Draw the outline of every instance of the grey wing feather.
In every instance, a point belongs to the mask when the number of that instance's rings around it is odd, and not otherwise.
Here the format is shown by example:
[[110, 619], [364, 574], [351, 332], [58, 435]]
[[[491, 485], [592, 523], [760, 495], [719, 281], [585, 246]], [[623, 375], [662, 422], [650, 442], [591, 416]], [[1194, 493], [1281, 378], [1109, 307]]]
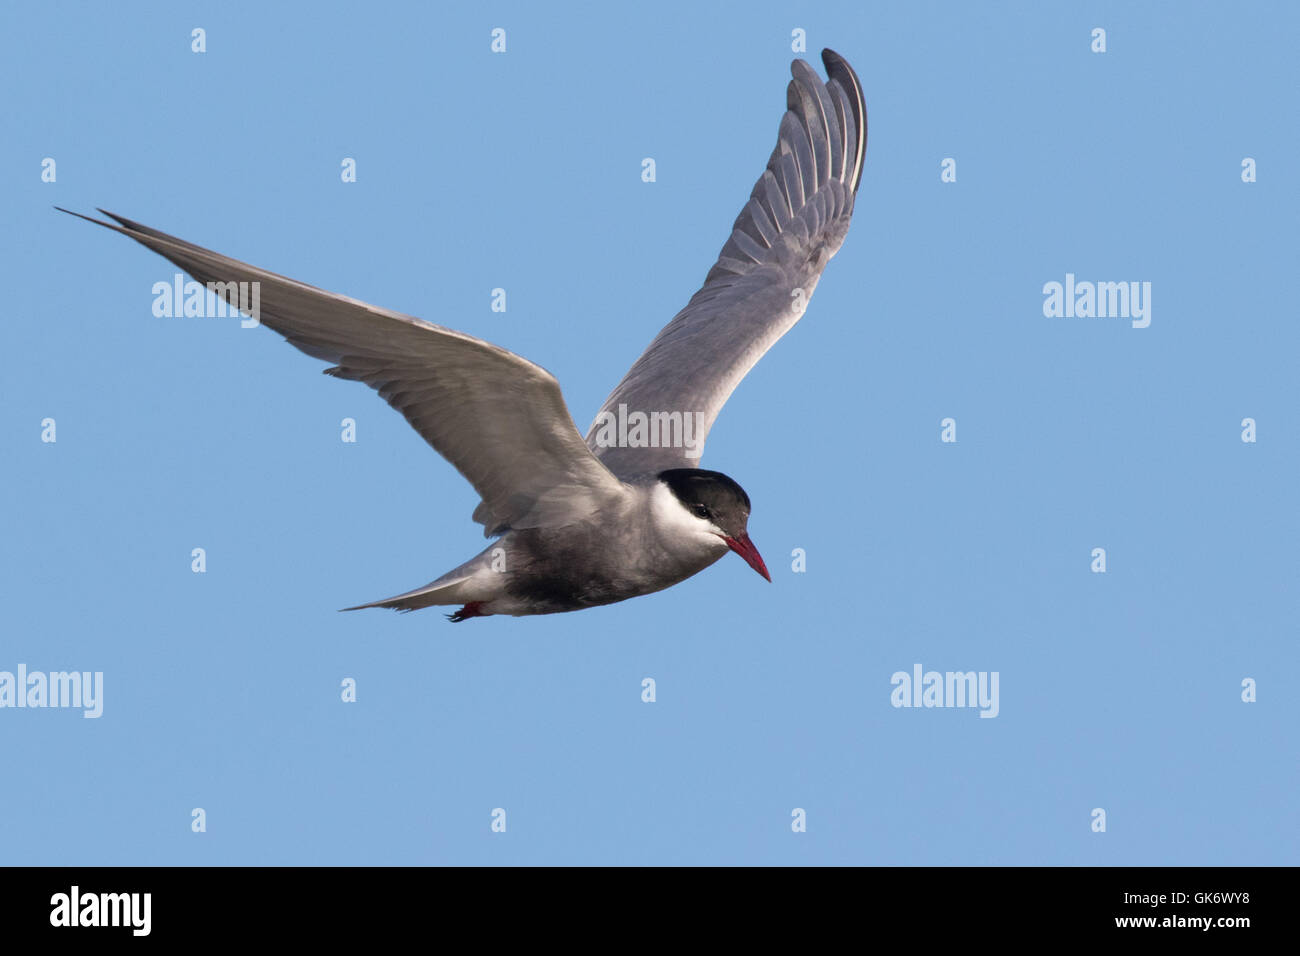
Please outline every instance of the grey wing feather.
[[[777, 144], [703, 287], [657, 336], [605, 402], [585, 441], [612, 473], [624, 477], [697, 464], [707, 432], [736, 385], [771, 346], [799, 320], [827, 262], [841, 246], [847, 232], [861, 175], [866, 143], [867, 117], [860, 82], [849, 64], [831, 50], [822, 51], [829, 80], [824, 83], [804, 60], [794, 60]], [[629, 421], [638, 411], [651, 422], [649, 435], [627, 430], [620, 436], [612, 423]], [[691, 439], [685, 446], [663, 434], [674, 429]], [[626, 435], [655, 442], [633, 447]], [[699, 429], [676, 426], [689, 416]]]
[[[483, 500], [473, 514], [490, 536], [511, 528], [552, 526], [565, 523], [625, 493], [622, 485], [589, 451], [575, 427], [555, 378], [546, 370], [513, 353], [474, 337], [301, 283], [224, 256], [105, 211], [118, 225], [71, 213], [128, 236], [174, 263], [200, 283], [259, 283], [259, 320], [306, 354], [333, 363], [326, 374], [363, 382], [373, 388], [472, 484]], [[238, 295], [233, 285], [217, 290], [234, 307]]]

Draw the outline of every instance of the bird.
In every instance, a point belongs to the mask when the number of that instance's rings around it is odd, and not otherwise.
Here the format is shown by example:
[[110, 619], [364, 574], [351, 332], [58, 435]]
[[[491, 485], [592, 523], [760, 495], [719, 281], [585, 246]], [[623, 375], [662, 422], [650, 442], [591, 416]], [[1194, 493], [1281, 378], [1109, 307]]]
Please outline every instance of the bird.
[[800, 319], [827, 263], [845, 241], [862, 175], [868, 118], [860, 81], [846, 60], [828, 48], [822, 52], [826, 81], [803, 59], [794, 59], [776, 145], [701, 288], [659, 333], [607, 398], [585, 439], [578, 431], [555, 377], [536, 363], [476, 337], [328, 291], [252, 266], [104, 210], [111, 222], [57, 208], [128, 237], [160, 255], [309, 356], [330, 363], [326, 375], [368, 384], [471, 484], [481, 499], [471, 517], [493, 541], [483, 551], [421, 588], [345, 609], [455, 607], [451, 622], [495, 615], [523, 616], [584, 610], [660, 591], [687, 579], [733, 551], [768, 582], [772, 577], [748, 533], [751, 500], [734, 478], [699, 466], [707, 433], [732, 391], [768, 349]]

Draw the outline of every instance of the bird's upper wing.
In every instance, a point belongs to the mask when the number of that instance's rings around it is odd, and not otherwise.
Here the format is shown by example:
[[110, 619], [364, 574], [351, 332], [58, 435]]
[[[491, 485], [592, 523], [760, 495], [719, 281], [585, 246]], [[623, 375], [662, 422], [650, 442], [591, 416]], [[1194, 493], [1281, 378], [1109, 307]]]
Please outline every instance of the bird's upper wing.
[[[831, 50], [821, 53], [829, 79], [825, 84], [805, 61], [795, 59], [776, 146], [703, 287], [658, 335], [610, 395], [587, 436], [587, 445], [615, 475], [627, 476], [696, 465], [708, 429], [737, 384], [771, 346], [797, 322], [828, 260], [840, 248], [848, 228], [863, 165], [868, 120], [860, 84], [851, 66]], [[689, 416], [684, 429], [676, 422]]]
[[[489, 536], [510, 528], [558, 526], [626, 493], [623, 485], [589, 451], [575, 427], [555, 378], [548, 371], [509, 351], [462, 333], [316, 288], [221, 255], [106, 211], [117, 225], [81, 216], [133, 239], [169, 260], [200, 283], [260, 283], [258, 320], [307, 354], [334, 364], [326, 373], [363, 382], [374, 389], [468, 480], [483, 499], [473, 515]], [[217, 290], [233, 306], [239, 296], [232, 285]], [[250, 286], [244, 305], [253, 300]]]

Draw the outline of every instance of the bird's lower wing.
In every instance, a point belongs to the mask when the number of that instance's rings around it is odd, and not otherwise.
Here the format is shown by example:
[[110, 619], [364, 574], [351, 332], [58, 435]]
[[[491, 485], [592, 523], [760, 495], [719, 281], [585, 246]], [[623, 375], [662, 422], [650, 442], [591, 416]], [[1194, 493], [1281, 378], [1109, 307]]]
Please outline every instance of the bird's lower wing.
[[257, 319], [303, 352], [334, 365], [324, 371], [336, 377], [361, 381], [373, 388], [470, 482], [483, 499], [473, 515], [489, 535], [513, 528], [563, 525], [625, 493], [622, 484], [591, 454], [576, 429], [555, 378], [544, 369], [511, 352], [468, 335], [316, 288], [238, 261], [108, 212], [117, 225], [73, 213], [131, 238], [158, 253], [237, 308], [241, 306], [239, 284], [244, 283], [242, 307], [258, 306]]
[[867, 117], [859, 80], [846, 62], [829, 49], [822, 53], [829, 79], [825, 84], [804, 60], [795, 60], [776, 147], [702, 288], [653, 341], [608, 398], [585, 440], [594, 453], [616, 475], [627, 476], [695, 465], [703, 449], [704, 438], [733, 389], [761, 357], [800, 318], [826, 264], [842, 244], [850, 222], [865, 152]]

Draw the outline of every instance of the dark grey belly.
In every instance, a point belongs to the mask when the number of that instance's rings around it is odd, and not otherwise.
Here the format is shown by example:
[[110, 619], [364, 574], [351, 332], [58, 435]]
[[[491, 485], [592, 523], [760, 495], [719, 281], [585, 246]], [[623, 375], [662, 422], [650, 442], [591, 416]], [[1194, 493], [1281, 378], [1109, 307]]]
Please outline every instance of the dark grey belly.
[[716, 561], [716, 556], [686, 567], [671, 562], [653, 549], [639, 551], [631, 561], [624, 548], [614, 547], [602, 529], [580, 527], [554, 531], [518, 530], [511, 532], [511, 566], [507, 570], [505, 590], [511, 597], [529, 602], [535, 607], [535, 613], [555, 613], [605, 605], [661, 590], [689, 577]]

